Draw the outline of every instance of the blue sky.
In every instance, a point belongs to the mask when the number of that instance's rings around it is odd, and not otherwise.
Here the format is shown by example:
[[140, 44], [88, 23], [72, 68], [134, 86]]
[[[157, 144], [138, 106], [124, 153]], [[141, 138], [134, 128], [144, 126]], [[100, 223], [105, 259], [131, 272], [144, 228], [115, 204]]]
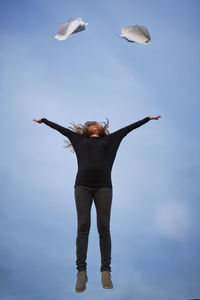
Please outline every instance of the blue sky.
[[[200, 179], [199, 156], [200, 145], [198, 120], [199, 116], [199, 56], [200, 50], [199, 29], [199, 1], [120, 1], [108, 0], [98, 1], [28, 0], [11, 1], [1, 0], [0, 23], [1, 45], [0, 49], [1, 143], [1, 197], [0, 296], [0, 300], [43, 300], [86, 299], [137, 300], [177, 300], [200, 297], [200, 265], [199, 261], [200, 243], [200, 210], [198, 185]], [[98, 235], [96, 225], [96, 211], [93, 203], [91, 214], [92, 221], [88, 249], [88, 277], [87, 290], [81, 295], [75, 294], [76, 268], [75, 264], [76, 212], [73, 187], [77, 170], [77, 164], [75, 154], [64, 148], [64, 136], [43, 124], [32, 122], [33, 118], [45, 118], [67, 127], [70, 122], [83, 123], [88, 120], [106, 121], [105, 116], [110, 120], [110, 133], [149, 115], [163, 117], [159, 120], [153, 120], [128, 134], [121, 143], [112, 169], [113, 199], [111, 215], [112, 269], [113, 290], [103, 290], [100, 281], [100, 255]], [[117, 37], [121, 27], [136, 24], [148, 26], [152, 39], [152, 45], [133, 44]], [[88, 25], [85, 31], [75, 34], [65, 41], [59, 42], [54, 37], [60, 24], [72, 17], [82, 17]]]

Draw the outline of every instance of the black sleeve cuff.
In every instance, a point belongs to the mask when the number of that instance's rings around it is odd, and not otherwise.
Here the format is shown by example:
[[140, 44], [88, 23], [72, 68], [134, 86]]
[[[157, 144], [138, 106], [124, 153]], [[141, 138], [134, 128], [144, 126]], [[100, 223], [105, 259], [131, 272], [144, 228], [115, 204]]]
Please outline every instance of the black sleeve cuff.
[[45, 123], [46, 119], [47, 118], [42, 118], [41, 121], [43, 123]]

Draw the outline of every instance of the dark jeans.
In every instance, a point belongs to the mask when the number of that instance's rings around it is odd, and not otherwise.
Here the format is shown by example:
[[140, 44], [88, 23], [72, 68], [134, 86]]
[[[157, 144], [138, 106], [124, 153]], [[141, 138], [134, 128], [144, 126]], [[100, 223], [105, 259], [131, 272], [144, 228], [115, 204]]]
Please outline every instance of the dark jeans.
[[101, 256], [101, 266], [100, 271], [104, 271], [106, 270], [111, 271], [110, 262], [111, 264], [111, 247], [110, 224], [110, 218], [112, 199], [112, 193], [113, 195], [112, 187], [92, 187], [80, 185], [76, 185], [74, 189], [75, 200], [76, 204], [77, 214], [77, 223], [78, 221], [76, 244], [76, 263], [78, 271], [86, 271], [87, 262], [86, 264], [88, 244], [88, 238], [90, 229], [91, 219], [91, 208], [93, 200], [94, 199], [97, 215], [97, 227], [99, 235], [99, 240]]

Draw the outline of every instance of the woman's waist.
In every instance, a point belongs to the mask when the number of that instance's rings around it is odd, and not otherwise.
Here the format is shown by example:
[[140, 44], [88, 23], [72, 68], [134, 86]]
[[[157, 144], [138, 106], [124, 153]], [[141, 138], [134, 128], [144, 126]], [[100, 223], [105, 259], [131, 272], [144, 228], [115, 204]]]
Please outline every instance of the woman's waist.
[[97, 174], [104, 174], [109, 173], [111, 172], [111, 168], [103, 168], [105, 169], [99, 168], [78, 168], [78, 173], [83, 173], [94, 174], [92, 173]]

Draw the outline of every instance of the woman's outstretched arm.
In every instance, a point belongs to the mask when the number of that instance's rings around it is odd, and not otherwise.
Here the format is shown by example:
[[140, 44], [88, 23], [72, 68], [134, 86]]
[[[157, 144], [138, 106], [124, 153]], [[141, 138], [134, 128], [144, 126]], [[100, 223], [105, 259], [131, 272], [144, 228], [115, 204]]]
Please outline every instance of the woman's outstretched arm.
[[160, 115], [156, 117], [149, 116], [145, 118], [133, 123], [122, 128], [110, 134], [113, 135], [114, 135], [120, 138], [121, 139], [125, 137], [129, 132], [143, 125], [152, 119], [154, 119], [158, 120], [161, 116]]
[[72, 136], [79, 134], [69, 129], [59, 125], [53, 122], [46, 119], [47, 118], [43, 118], [38, 120], [34, 119], [32, 120], [39, 123], [44, 123], [50, 127], [58, 131], [65, 136], [69, 138], [74, 137]]

